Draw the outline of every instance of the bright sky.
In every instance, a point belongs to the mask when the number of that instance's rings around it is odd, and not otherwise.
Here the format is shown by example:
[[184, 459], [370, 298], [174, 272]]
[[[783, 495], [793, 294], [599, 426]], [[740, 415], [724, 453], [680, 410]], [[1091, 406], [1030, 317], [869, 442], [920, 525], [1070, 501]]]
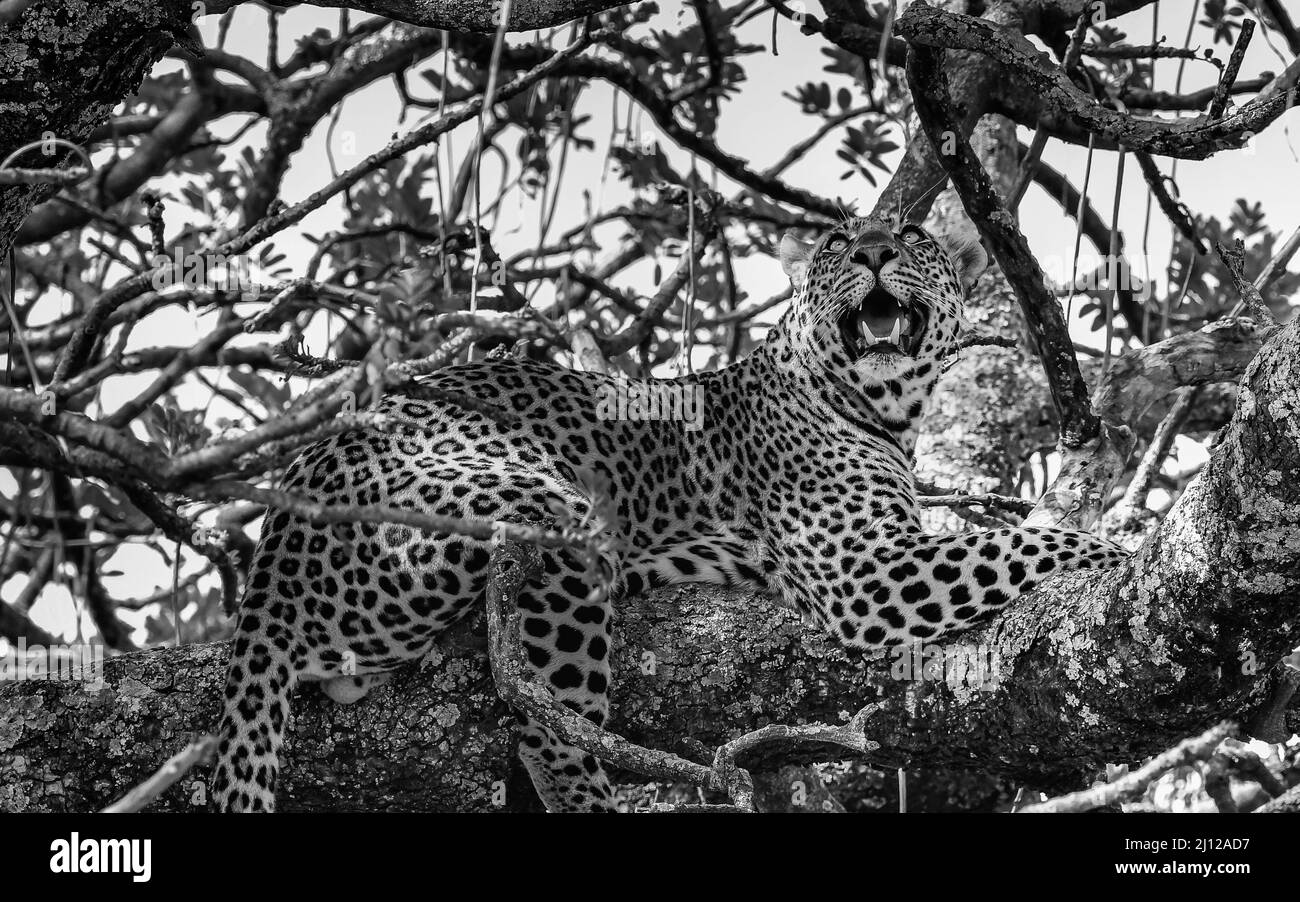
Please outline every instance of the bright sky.
[[[740, 95], [723, 103], [718, 140], [723, 149], [750, 160], [752, 169], [762, 170], [820, 124], [783, 95], [808, 80], [853, 89], [856, 103], [865, 99], [847, 76], [824, 74], [823, 38], [802, 35], [784, 19], [778, 25], [779, 56], [766, 53], [740, 58], [747, 76]], [[1176, 175], [1182, 198], [1193, 211], [1224, 219], [1238, 197], [1263, 202], [1269, 226], [1287, 235], [1300, 224], [1296, 187], [1300, 163], [1294, 111], [1255, 140], [1251, 156], [1233, 152], [1202, 162], [1179, 162]], [[555, 236], [585, 219], [584, 192], [600, 197], [602, 166], [610, 142], [612, 109], [625, 121], [628, 101], [604, 83], [593, 83], [583, 95], [580, 112], [591, 117], [579, 133], [596, 144], [594, 151], [571, 150], [551, 235]], [[414, 125], [415, 116], [399, 123], [399, 100], [390, 79], [348, 97], [334, 132], [333, 156], [346, 169]], [[1022, 224], [1034, 250], [1049, 272], [1064, 272], [1073, 253], [1074, 221], [1038, 188], [1031, 188], [1021, 207]], [[790, 184], [830, 197], [842, 196], [869, 210], [879, 190], [858, 177], [841, 180], [846, 165], [834, 156], [842, 131], [834, 133], [784, 175]], [[145, 594], [171, 579], [154, 552], [140, 546], [126, 546], [104, 568], [122, 574], [104, 579], [108, 591], [124, 597]], [[330, 179], [325, 153], [327, 127], [321, 124], [295, 159], [282, 184], [281, 198], [292, 204]], [[503, 256], [536, 246], [539, 202], [516, 191], [505, 204], [493, 241]], [[1144, 272], [1141, 255], [1148, 196], [1135, 164], [1129, 159], [1119, 217], [1136, 271]], [[181, 344], [199, 339], [211, 322], [179, 311], [154, 317], [136, 330], [130, 347]], [[319, 236], [341, 225], [342, 200], [337, 198], [275, 241], [292, 263], [304, 264], [312, 247], [298, 236], [305, 231]], [[226, 48], [264, 64], [267, 41], [266, 12], [254, 7], [238, 9]], [[279, 26], [281, 60], [292, 52], [295, 39], [320, 27], [336, 29], [338, 12], [301, 6], [284, 13]], [[752, 300], [764, 299], [787, 284], [775, 260], [753, 258], [737, 261], [737, 275]], [[1094, 160], [1089, 192], [1104, 220], [1111, 219], [1117, 156], [1106, 152]], [[36, 623], [70, 637], [76, 629], [64, 591], [49, 592], [32, 613]], [[1052, 140], [1043, 159], [1081, 186], [1087, 151]], [[1284, 68], [1285, 62], [1258, 31], [1241, 72], [1242, 79]], [[1157, 33], [1181, 47], [1193, 3], [1164, 1]], [[1149, 266], [1162, 280], [1170, 245], [1170, 228], [1157, 209], [1150, 219]], [[1151, 9], [1116, 20], [1134, 43], [1150, 43], [1154, 32]], [[1184, 92], [1214, 84], [1218, 70], [1205, 62], [1188, 62], [1182, 86]], [[739, 41], [771, 47], [771, 15], [763, 14], [740, 29]], [[652, 261], [628, 269], [616, 283], [652, 293]], [[672, 29], [679, 15], [694, 16], [688, 7], [665, 0], [653, 26]], [[125, 397], [144, 388], [151, 376], [118, 378], [105, 394]], [[1178, 61], [1158, 61], [1154, 87], [1173, 91]], [[606, 209], [630, 200], [630, 193], [610, 174], [602, 205]], [[484, 191], [490, 196], [501, 180], [497, 162], [489, 156], [483, 170]], [[169, 233], [184, 225], [186, 206], [172, 203], [166, 212]], [[473, 122], [454, 132], [452, 146], [460, 152], [469, 145]], [[1099, 339], [1078, 319], [1071, 326], [1077, 340], [1096, 345]], [[679, 171], [689, 166], [689, 157], [665, 141], [664, 148]], [[215, 42], [217, 16], [199, 20], [206, 42]], [[243, 140], [257, 150], [264, 145], [265, 126], [257, 126]], [[215, 128], [219, 135], [230, 135], [245, 120], [231, 116]], [[596, 232], [608, 249], [622, 231], [615, 227]], [[32, 318], [34, 326], [61, 313], [51, 305]], [[1210, 47], [1209, 31], [1197, 28], [1192, 43]], [[12, 599], [22, 584], [17, 578], [4, 586], [3, 597]], [[414, 92], [432, 94], [421, 78], [411, 78]], [[510, 157], [517, 135], [508, 135], [500, 143]], [[1081, 272], [1097, 253], [1085, 243]], [[189, 552], [182, 573], [191, 572], [200, 565]], [[644, 131], [656, 135], [649, 116], [639, 116]], [[437, 54], [416, 69], [442, 67]], [[728, 194], [737, 189], [723, 177], [717, 187]], [[1268, 36], [1280, 53], [1287, 53], [1280, 38]], [[1225, 60], [1230, 48], [1221, 44], [1213, 49]], [[156, 71], [173, 71], [177, 64], [164, 61]], [[142, 619], [129, 611], [123, 618], [134, 624]], [[262, 334], [235, 343], [266, 341]], [[1021, 128], [1021, 140], [1028, 143], [1032, 134]], [[1158, 160], [1168, 173], [1171, 161]]]

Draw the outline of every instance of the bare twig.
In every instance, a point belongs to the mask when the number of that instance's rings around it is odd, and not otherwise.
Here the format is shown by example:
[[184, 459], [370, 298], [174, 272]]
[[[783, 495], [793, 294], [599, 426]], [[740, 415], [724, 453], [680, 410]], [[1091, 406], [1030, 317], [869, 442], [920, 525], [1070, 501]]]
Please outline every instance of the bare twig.
[[1253, 35], [1256, 24], [1254, 20], [1247, 18], [1243, 22], [1227, 66], [1221, 75], [1209, 109], [1209, 119], [1214, 120], [1221, 118], [1225, 110], [1231, 88], [1236, 79], [1247, 48]]
[[1234, 247], [1230, 248], [1221, 243], [1216, 243], [1215, 248], [1216, 253], [1231, 273], [1235, 286], [1240, 296], [1240, 301], [1262, 325], [1276, 325], [1276, 320], [1263, 299], [1260, 289], [1245, 276], [1244, 269], [1244, 243], [1241, 238], [1237, 238]]
[[672, 274], [661, 284], [657, 293], [640, 316], [616, 335], [606, 338], [597, 337], [597, 342], [606, 358], [611, 359], [637, 346], [650, 335], [659, 317], [676, 299], [679, 292], [687, 282], [697, 260], [703, 255], [705, 249], [717, 234], [718, 226], [711, 201], [706, 193], [701, 193], [697, 198], [704, 207], [692, 246], [686, 249], [680, 262]]
[[1084, 55], [1100, 59], [1158, 59], [1177, 58], [1210, 62], [1222, 68], [1222, 64], [1212, 57], [1206, 58], [1197, 48], [1177, 47], [1160, 44], [1136, 45], [1109, 45], [1085, 44], [1082, 49]]
[[1038, 129], [1035, 134], [1027, 151], [1021, 159], [1020, 167], [1015, 184], [1006, 199], [1006, 207], [1010, 212], [1015, 213], [1029, 185], [1033, 180], [1038, 167], [1042, 152], [1049, 137], [1046, 129]]
[[[1300, 248], [1300, 228], [1297, 228], [1264, 267], [1253, 283], [1253, 287], [1261, 293], [1267, 290], [1273, 281], [1286, 271], [1289, 262]], [[1241, 314], [1246, 308], [1245, 293], [1238, 288], [1241, 298], [1229, 313], [1227, 318], [1233, 318]]]
[[90, 176], [91, 170], [80, 167], [65, 170], [14, 168], [0, 169], [0, 185], [55, 185], [61, 187], [68, 187], [80, 183]]
[[361, 361], [348, 359], [333, 359], [316, 357], [306, 353], [301, 346], [302, 339], [300, 335], [293, 335], [272, 347], [272, 358], [280, 358], [287, 361], [291, 374], [312, 378], [322, 377], [346, 368], [358, 365]]
[[515, 541], [550, 548], [568, 547], [570, 543], [564, 534], [556, 531], [501, 521], [471, 520], [382, 505], [345, 505], [329, 504], [276, 489], [265, 489], [226, 479], [194, 487], [189, 492], [192, 496], [212, 500], [238, 499], [257, 502], [274, 509], [290, 513], [313, 524], [370, 522], [400, 524], [431, 533], [452, 533], [486, 541], [496, 539]]
[[1019, 342], [1015, 336], [1007, 335], [1001, 335], [983, 332], [967, 332], [959, 337], [955, 347], [956, 352], [978, 346], [991, 346], [1009, 348], [1015, 348], [1019, 346]]
[[1108, 807], [1142, 792], [1157, 778], [1175, 767], [1209, 758], [1222, 741], [1237, 732], [1235, 724], [1224, 721], [1197, 737], [1186, 739], [1173, 748], [1157, 756], [1141, 768], [1113, 782], [1022, 808], [1021, 813], [1073, 813]]
[[770, 724], [731, 740], [718, 749], [714, 758], [712, 771], [725, 784], [729, 796], [737, 806], [746, 809], [753, 809], [753, 783], [749, 773], [735, 765], [736, 759], [761, 745], [775, 742], [825, 744], [841, 746], [865, 754], [878, 749], [878, 744], [866, 737], [866, 723], [876, 708], [869, 705], [858, 711], [847, 723], [837, 726], [816, 723], [791, 726], [782, 724]]
[[1066, 50], [1061, 63], [1061, 69], [1068, 76], [1078, 64], [1084, 48], [1084, 41], [1093, 16], [1094, 10], [1093, 4], [1085, 2], [1077, 19]]
[[195, 766], [209, 761], [217, 748], [217, 737], [209, 734], [193, 741], [162, 765], [156, 773], [134, 788], [116, 802], [103, 809], [102, 813], [128, 813], [142, 811]]
[[1186, 205], [1172, 197], [1166, 185], [1167, 178], [1161, 174], [1155, 162], [1149, 154], [1139, 152], [1135, 154], [1144, 177], [1160, 207], [1172, 224], [1196, 250], [1198, 254], [1206, 253], [1206, 246], [1197, 232], [1190, 213]]
[[[1177, 93], [1150, 90], [1132, 86], [1126, 87], [1119, 96], [1130, 109], [1180, 111], [1195, 111], [1204, 109], [1212, 99], [1216, 86], [1212, 85], [1202, 89], [1185, 93]], [[1266, 72], [1256, 78], [1239, 80], [1234, 84], [1229, 93], [1233, 96], [1257, 92], [1269, 85], [1274, 79], [1274, 73]]]
[[1114, 510], [1115, 519], [1122, 523], [1143, 508], [1152, 486], [1172, 448], [1173, 444], [1192, 407], [1200, 396], [1201, 386], [1193, 386], [1180, 393], [1158, 426], [1150, 444], [1145, 452], [1123, 497]]
[[1255, 285], [1261, 292], [1266, 290], [1271, 283], [1286, 270], [1288, 264], [1300, 248], [1300, 226], [1289, 237], [1265, 266], [1255, 281]]
[[1035, 502], [1024, 499], [992, 493], [969, 493], [954, 491], [944, 495], [924, 496], [917, 500], [923, 507], [940, 506], [968, 506], [975, 505], [1004, 510], [1023, 516], [1028, 514], [1034, 508]]

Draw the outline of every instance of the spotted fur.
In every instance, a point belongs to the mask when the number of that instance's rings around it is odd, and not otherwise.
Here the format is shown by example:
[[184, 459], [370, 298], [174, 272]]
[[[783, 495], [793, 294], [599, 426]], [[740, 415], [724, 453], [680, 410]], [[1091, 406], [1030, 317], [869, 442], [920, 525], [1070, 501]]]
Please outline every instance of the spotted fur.
[[[518, 418], [507, 427], [469, 408], [390, 397], [384, 408], [424, 423], [424, 430], [356, 430], [309, 447], [287, 472], [284, 488], [333, 504], [383, 504], [455, 517], [551, 524], [558, 507], [584, 511], [581, 470], [595, 470], [607, 476], [625, 539], [608, 598], [594, 601], [582, 562], [565, 553], [545, 551], [540, 574], [519, 597], [527, 664], [562, 703], [601, 725], [608, 716], [611, 604], [651, 588], [685, 582], [743, 585], [778, 594], [848, 646], [868, 648], [949, 634], [1004, 606], [1055, 571], [1116, 565], [1126, 556], [1120, 548], [1085, 533], [1055, 529], [1011, 528], [935, 537], [922, 533], [911, 467], [919, 418], [957, 336], [964, 293], [985, 262], [978, 244], [947, 245], [915, 227], [855, 218], [806, 247], [787, 237], [780, 256], [797, 290], [789, 311], [761, 346], [737, 365], [664, 383], [703, 394], [703, 424], [602, 418], [600, 401], [612, 379], [528, 360], [498, 359], [445, 369], [430, 377], [430, 384], [505, 408]], [[313, 526], [285, 512], [271, 511], [252, 565], [233, 646], [212, 796], [223, 811], [271, 810], [290, 691], [298, 682], [319, 680], [335, 701], [354, 702], [389, 671], [428, 652], [440, 631], [483, 601], [490, 545], [455, 535], [427, 535], [399, 525]], [[610, 810], [614, 796], [599, 761], [534, 722], [523, 723], [520, 754], [549, 810]], [[859, 341], [862, 321], [875, 333], [905, 322], [896, 344]]]

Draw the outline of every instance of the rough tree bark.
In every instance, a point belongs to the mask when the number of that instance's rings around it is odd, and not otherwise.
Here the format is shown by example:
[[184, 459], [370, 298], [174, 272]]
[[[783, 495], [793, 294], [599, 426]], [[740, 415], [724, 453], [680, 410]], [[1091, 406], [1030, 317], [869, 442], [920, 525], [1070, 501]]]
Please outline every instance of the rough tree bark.
[[[840, 722], [862, 705], [873, 705], [866, 729], [877, 765], [983, 769], [1049, 789], [1077, 788], [1081, 777], [1109, 762], [1138, 760], [1221, 718], [1243, 719], [1268, 696], [1272, 668], [1242, 664], [1277, 660], [1300, 640], [1300, 439], [1300, 330], [1299, 321], [1274, 332], [1243, 376], [1235, 415], [1210, 462], [1126, 570], [1102, 574], [1083, 572], [1045, 584], [994, 622], [948, 642], [987, 647], [1000, 663], [996, 685], [982, 687], [891, 678], [891, 654], [854, 659], [784, 609], [760, 597], [688, 587], [629, 601], [617, 619], [613, 729], [636, 742], [707, 761], [709, 748], [766, 723]], [[508, 785], [505, 808], [531, 802], [512, 780], [510, 717], [494, 696], [485, 654], [469, 625], [456, 631], [422, 670], [410, 671], [355, 707], [334, 706], [312, 689], [300, 692], [286, 753], [283, 795], [286, 808], [491, 810], [496, 780]], [[65, 682], [24, 682], [0, 686], [0, 807], [9, 810], [83, 810], [107, 804], [215, 720], [225, 648], [211, 645], [126, 655], [109, 662], [107, 688], [93, 692]], [[760, 765], [841, 756], [821, 749], [763, 746]], [[167, 794], [166, 807], [189, 806], [194, 788], [189, 780]]]

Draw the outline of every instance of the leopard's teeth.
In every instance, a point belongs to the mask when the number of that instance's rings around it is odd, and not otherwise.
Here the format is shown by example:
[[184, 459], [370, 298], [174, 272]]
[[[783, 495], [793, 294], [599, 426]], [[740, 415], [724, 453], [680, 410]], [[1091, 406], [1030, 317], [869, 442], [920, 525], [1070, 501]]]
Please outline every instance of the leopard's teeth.
[[901, 319], [895, 319], [889, 340], [896, 346], [900, 346], [901, 323]]
[[874, 344], [877, 340], [874, 334], [866, 323], [865, 321], [860, 321], [859, 324], [862, 337], [864, 342], [864, 346]]

